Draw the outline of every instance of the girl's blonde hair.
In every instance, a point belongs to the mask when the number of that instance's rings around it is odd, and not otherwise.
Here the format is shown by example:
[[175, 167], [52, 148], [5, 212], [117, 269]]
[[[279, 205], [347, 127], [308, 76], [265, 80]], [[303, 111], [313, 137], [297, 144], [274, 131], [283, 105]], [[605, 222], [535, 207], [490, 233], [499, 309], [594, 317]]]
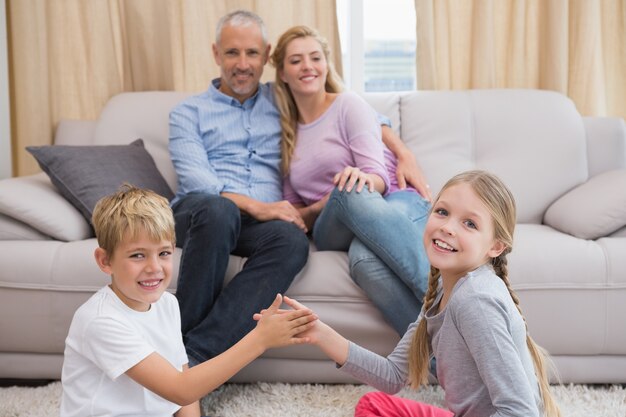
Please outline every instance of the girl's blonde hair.
[[284, 69], [284, 64], [286, 57], [286, 49], [290, 42], [299, 38], [310, 37], [316, 40], [321, 46], [328, 68], [328, 72], [325, 84], [325, 92], [338, 93], [343, 90], [342, 81], [330, 59], [330, 49], [326, 40], [316, 30], [306, 26], [301, 25], [292, 27], [281, 35], [271, 56], [270, 61], [276, 69], [275, 92], [276, 103], [280, 113], [280, 121], [282, 130], [281, 143], [281, 168], [284, 175], [289, 174], [289, 167], [296, 143], [297, 125], [299, 114], [295, 101], [288, 85], [281, 79], [280, 74]]
[[[493, 219], [495, 238], [505, 245], [505, 249], [497, 258], [492, 258], [491, 263], [495, 272], [505, 284], [522, 318], [526, 321], [522, 313], [518, 297], [511, 287], [508, 277], [507, 254], [511, 252], [513, 243], [513, 235], [516, 222], [516, 208], [513, 195], [503, 182], [496, 176], [485, 171], [476, 170], [464, 172], [455, 176], [446, 183], [433, 203], [434, 208], [444, 190], [459, 184], [468, 184], [487, 208]], [[409, 381], [412, 387], [416, 388], [427, 383], [430, 358], [430, 351], [427, 331], [426, 320], [422, 318], [411, 342], [409, 357]], [[527, 331], [527, 345], [532, 357], [536, 375], [539, 385], [545, 417], [561, 417], [560, 411], [551, 393], [548, 379], [547, 370], [549, 363], [546, 352], [534, 342]], [[424, 298], [423, 313], [431, 308], [435, 300], [440, 272], [437, 268], [431, 267], [427, 291]]]
[[105, 250], [108, 255], [112, 257], [116, 248], [126, 239], [134, 239], [142, 232], [146, 232], [149, 238], [154, 241], [168, 240], [175, 246], [175, 230], [173, 214], [167, 199], [149, 190], [138, 188], [129, 184], [123, 184], [118, 191], [102, 198], [96, 203], [92, 217], [92, 222], [96, 235], [99, 247]]

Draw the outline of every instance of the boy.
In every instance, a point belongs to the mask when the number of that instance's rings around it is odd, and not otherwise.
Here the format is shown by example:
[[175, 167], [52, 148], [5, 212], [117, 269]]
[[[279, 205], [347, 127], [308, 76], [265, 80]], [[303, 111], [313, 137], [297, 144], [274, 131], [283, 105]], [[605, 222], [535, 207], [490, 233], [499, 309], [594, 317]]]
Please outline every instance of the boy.
[[[93, 254], [100, 269], [111, 277], [111, 284], [102, 288], [75, 312], [66, 342], [62, 375], [63, 392], [60, 416], [112, 415], [196, 417], [200, 415], [199, 399], [219, 386], [268, 348], [308, 342], [295, 335], [309, 328], [316, 318], [310, 310], [303, 313], [296, 311], [285, 314], [273, 314], [259, 324], [230, 349], [214, 358], [190, 369], [181, 336], [179, 307], [176, 298], [166, 290], [171, 281], [175, 236], [173, 214], [166, 199], [150, 191], [124, 185], [119, 191], [100, 200], [95, 207], [92, 220], [99, 246]], [[275, 313], [283, 298], [278, 295], [269, 310]]]

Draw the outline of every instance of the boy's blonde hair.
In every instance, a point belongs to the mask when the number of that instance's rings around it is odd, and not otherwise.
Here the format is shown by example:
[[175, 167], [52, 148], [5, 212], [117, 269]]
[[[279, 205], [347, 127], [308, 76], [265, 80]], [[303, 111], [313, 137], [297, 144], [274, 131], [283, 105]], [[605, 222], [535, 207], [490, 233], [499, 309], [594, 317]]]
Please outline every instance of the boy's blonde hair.
[[169, 205], [168, 200], [152, 191], [138, 188], [129, 184], [123, 184], [118, 191], [100, 199], [95, 206], [92, 217], [92, 222], [99, 246], [112, 256], [116, 247], [126, 238], [134, 239], [143, 231], [147, 232], [149, 238], [155, 241], [166, 240], [171, 241], [175, 246], [175, 233], [173, 213]]
[[281, 79], [280, 74], [284, 69], [284, 64], [286, 57], [286, 49], [290, 42], [296, 39], [310, 37], [316, 40], [320, 45], [327, 64], [328, 70], [325, 86], [325, 91], [331, 93], [339, 93], [343, 91], [343, 83], [330, 58], [331, 53], [327, 40], [316, 30], [305, 25], [293, 26], [281, 35], [270, 58], [270, 62], [276, 69], [274, 88], [276, 103], [280, 113], [280, 121], [282, 130], [281, 145], [281, 169], [284, 175], [287, 175], [295, 147], [296, 141], [297, 125], [299, 114], [296, 104], [289, 86]]
[[[491, 215], [494, 228], [494, 238], [504, 244], [505, 249], [498, 257], [492, 258], [491, 263], [497, 276], [504, 282], [521, 316], [526, 322], [521, 310], [519, 299], [510, 284], [508, 277], [507, 254], [511, 252], [513, 244], [513, 237], [516, 220], [516, 207], [513, 195], [506, 185], [496, 176], [488, 172], [479, 170], [474, 170], [461, 173], [450, 179], [444, 186], [437, 196], [431, 207], [434, 207], [444, 191], [452, 186], [460, 184], [468, 184], [483, 203]], [[409, 380], [413, 389], [427, 383], [430, 357], [426, 320], [422, 318], [411, 342], [409, 357]], [[550, 363], [544, 350], [536, 344], [527, 332], [526, 342], [534, 364], [535, 372], [539, 385], [545, 417], [561, 417], [560, 411], [551, 393], [546, 369]], [[440, 273], [437, 268], [431, 267], [427, 291], [424, 297], [423, 312], [431, 308], [435, 300]]]

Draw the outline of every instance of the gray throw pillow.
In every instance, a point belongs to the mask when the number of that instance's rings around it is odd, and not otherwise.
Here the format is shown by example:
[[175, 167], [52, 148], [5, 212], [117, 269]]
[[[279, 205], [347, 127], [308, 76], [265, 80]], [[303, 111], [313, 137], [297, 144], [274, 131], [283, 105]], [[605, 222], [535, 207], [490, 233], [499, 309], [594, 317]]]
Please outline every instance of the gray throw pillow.
[[137, 187], [149, 189], [161, 195], [169, 200], [173, 199], [173, 193], [157, 168], [152, 157], [145, 149], [142, 139], [138, 139], [127, 145], [87, 146], [68, 146], [64, 145], [29, 147], [26, 148], [35, 158], [43, 171], [48, 175], [51, 181], [65, 198], [78, 209], [85, 218], [91, 223], [91, 216], [96, 203], [101, 198], [116, 191], [124, 182], [129, 183]]

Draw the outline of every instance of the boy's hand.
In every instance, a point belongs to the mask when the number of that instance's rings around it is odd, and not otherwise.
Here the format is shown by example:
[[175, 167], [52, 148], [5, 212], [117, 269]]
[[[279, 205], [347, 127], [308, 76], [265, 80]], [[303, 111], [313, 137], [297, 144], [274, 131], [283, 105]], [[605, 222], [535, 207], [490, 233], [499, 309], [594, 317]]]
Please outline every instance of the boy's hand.
[[262, 346], [266, 349], [296, 344], [310, 343], [309, 337], [301, 335], [313, 327], [318, 318], [311, 310], [305, 307], [297, 310], [278, 310], [283, 300], [282, 295], [278, 294], [270, 307], [264, 310], [259, 314], [254, 314], [255, 318], [258, 322], [254, 330], [260, 337]]

